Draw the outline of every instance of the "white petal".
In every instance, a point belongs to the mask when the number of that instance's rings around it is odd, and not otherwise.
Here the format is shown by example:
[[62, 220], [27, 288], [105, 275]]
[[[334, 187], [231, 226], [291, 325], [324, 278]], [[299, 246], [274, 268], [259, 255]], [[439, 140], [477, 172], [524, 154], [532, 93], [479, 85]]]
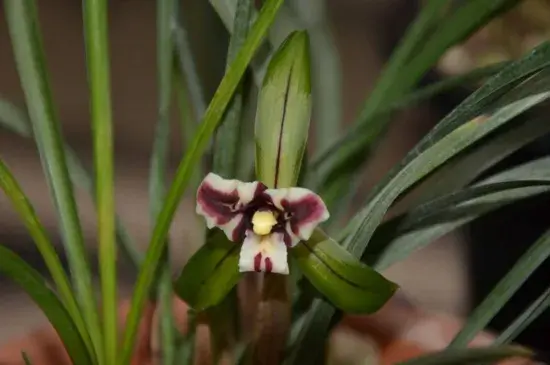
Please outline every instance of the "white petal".
[[200, 184], [197, 193], [197, 200], [196, 213], [204, 217], [208, 228], [218, 227], [224, 231], [229, 239], [233, 241], [241, 237], [242, 232], [238, 232], [234, 229], [241, 223], [243, 216], [239, 213], [239, 209], [248, 204], [259, 190], [260, 182], [244, 183], [238, 180], [230, 179], [225, 179], [213, 173], [209, 173]]
[[275, 189], [269, 189], [265, 192], [271, 197], [274, 204], [277, 208], [288, 213], [293, 213], [293, 217], [286, 223], [285, 228], [291, 239], [291, 248], [303, 240], [308, 240], [317, 226], [321, 223], [329, 219], [330, 215], [326, 206], [320, 197], [316, 194], [309, 190], [304, 188], [294, 187], [295, 188]]
[[257, 181], [253, 182], [246, 182], [248, 183], [241, 182], [238, 186], [238, 192], [240, 199], [241, 204], [247, 204], [251, 202], [255, 196], [256, 193], [258, 188], [261, 183]]
[[266, 236], [259, 236], [250, 231], [248, 231], [240, 252], [239, 267], [240, 272], [248, 272], [252, 271], [261, 272], [269, 272], [281, 274], [288, 274], [289, 270], [287, 258], [287, 248], [283, 241], [283, 235], [277, 233]]

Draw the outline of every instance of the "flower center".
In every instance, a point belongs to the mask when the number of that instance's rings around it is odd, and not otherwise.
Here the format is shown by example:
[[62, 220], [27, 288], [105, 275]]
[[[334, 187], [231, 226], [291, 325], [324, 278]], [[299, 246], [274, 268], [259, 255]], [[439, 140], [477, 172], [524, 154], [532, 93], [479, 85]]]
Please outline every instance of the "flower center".
[[252, 218], [252, 224], [254, 233], [260, 236], [264, 236], [270, 234], [272, 229], [277, 223], [277, 219], [272, 211], [256, 211]]

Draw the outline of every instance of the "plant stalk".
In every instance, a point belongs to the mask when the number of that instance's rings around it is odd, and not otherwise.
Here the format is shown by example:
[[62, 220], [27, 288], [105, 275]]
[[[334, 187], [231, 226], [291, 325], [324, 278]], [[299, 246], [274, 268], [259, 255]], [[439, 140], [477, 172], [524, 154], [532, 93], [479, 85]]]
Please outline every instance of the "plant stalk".
[[269, 273], [265, 273], [263, 277], [261, 296], [258, 308], [256, 332], [254, 336], [254, 344], [251, 356], [251, 364], [258, 365], [277, 365], [282, 363], [283, 355], [291, 322], [291, 301], [289, 281], [288, 275], [282, 275]]

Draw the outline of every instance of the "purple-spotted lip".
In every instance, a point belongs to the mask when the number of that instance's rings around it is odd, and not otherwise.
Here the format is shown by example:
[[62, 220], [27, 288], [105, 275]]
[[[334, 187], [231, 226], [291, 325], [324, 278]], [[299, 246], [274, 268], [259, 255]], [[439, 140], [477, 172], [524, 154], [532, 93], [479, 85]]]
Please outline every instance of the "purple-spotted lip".
[[[251, 182], [247, 183], [236, 180], [224, 179], [216, 174], [210, 173], [204, 179], [198, 188], [197, 197], [197, 213], [204, 217], [209, 228], [216, 227], [224, 231], [230, 241], [242, 243], [239, 264], [240, 271], [261, 271], [288, 274], [287, 248], [296, 246], [300, 241], [309, 239], [317, 225], [329, 218], [329, 213], [322, 199], [316, 194], [307, 189], [297, 187], [277, 189], [269, 189], [260, 182]], [[257, 212], [266, 210], [272, 212], [276, 220], [275, 224], [267, 235], [257, 235], [254, 231], [252, 221], [253, 216]]]

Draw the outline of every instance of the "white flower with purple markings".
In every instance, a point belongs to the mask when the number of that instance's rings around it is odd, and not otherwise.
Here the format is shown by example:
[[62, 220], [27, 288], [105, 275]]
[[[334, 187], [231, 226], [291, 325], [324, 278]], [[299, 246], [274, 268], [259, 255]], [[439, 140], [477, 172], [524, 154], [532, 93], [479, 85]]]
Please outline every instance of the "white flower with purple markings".
[[307, 189], [298, 187], [269, 189], [259, 181], [246, 183], [236, 180], [225, 179], [213, 173], [209, 173], [200, 184], [197, 194], [197, 213], [205, 218], [208, 228], [219, 227], [232, 242], [242, 243], [239, 262], [239, 271], [244, 272], [254, 271], [288, 274], [289, 270], [286, 250], [295, 246], [302, 240], [308, 240], [317, 226], [329, 218], [329, 213], [323, 201], [318, 195]]

